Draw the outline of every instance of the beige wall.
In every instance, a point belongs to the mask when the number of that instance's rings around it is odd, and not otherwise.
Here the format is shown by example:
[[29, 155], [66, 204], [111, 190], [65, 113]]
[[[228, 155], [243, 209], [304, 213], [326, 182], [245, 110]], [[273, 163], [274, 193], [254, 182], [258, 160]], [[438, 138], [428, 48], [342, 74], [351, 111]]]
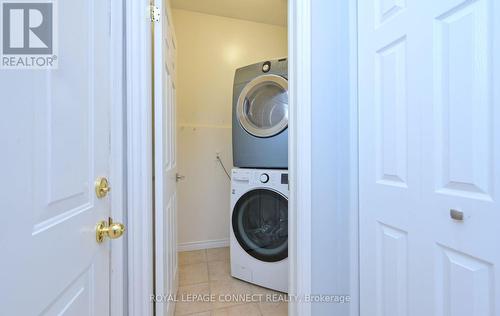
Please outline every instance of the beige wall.
[[178, 212], [179, 220], [179, 245], [196, 247], [206, 242], [214, 244], [226, 242], [229, 236], [230, 196], [230, 183], [215, 159], [216, 152], [220, 152], [228, 168], [232, 168], [231, 128], [232, 85], [235, 69], [250, 64], [274, 58], [287, 56], [287, 30], [283, 27], [245, 21], [181, 10], [172, 10], [177, 40], [177, 81], [179, 172], [187, 177], [179, 186]]

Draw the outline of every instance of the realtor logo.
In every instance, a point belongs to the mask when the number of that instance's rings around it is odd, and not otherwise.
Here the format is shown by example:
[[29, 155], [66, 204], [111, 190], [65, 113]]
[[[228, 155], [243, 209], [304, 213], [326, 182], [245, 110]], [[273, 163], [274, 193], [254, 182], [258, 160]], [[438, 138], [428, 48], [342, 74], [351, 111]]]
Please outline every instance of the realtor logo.
[[57, 55], [56, 53], [57, 45], [55, 34], [56, 25], [55, 20], [55, 5], [54, 1], [41, 1], [35, 2], [32, 0], [30, 2], [16, 1], [2, 1], [1, 21], [2, 33], [1, 68], [8, 69], [44, 69], [57, 67]]

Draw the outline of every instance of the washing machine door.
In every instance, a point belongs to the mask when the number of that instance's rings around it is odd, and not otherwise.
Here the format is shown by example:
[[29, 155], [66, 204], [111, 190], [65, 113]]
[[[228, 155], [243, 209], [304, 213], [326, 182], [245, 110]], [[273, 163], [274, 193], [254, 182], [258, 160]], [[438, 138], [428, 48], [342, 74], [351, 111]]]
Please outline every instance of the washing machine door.
[[237, 202], [233, 210], [232, 217], [232, 225], [234, 234], [241, 247], [250, 255], [259, 260], [267, 262], [275, 262], [280, 261], [288, 257], [288, 201], [286, 197], [275, 191], [268, 189], [254, 189], [244, 194]]
[[248, 83], [244, 88], [240, 94], [236, 110], [237, 117], [240, 124], [248, 133], [257, 137], [271, 137], [278, 134], [288, 127], [288, 83], [286, 79], [277, 75], [268, 74], [257, 77]]

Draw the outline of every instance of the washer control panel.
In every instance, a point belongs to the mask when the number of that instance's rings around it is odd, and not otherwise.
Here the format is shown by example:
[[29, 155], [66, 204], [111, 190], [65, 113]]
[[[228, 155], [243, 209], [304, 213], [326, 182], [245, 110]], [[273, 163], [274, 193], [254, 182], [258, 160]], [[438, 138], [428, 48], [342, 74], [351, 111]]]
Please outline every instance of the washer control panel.
[[288, 186], [288, 170], [273, 170], [239, 169], [232, 169], [232, 185], [254, 185], [277, 186], [281, 186], [285, 185]]

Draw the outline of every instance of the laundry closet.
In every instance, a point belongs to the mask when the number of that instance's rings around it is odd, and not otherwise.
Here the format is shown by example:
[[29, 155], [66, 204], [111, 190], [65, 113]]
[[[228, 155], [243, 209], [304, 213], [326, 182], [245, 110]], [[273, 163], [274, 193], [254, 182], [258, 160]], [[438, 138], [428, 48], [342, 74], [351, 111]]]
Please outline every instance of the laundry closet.
[[287, 303], [263, 299], [259, 301], [230, 300], [220, 301], [217, 296], [228, 295], [265, 294], [284, 295], [288, 290], [288, 80], [287, 1], [223, 1], [173, 0], [171, 14], [176, 38], [176, 95], [177, 206], [178, 294], [202, 293], [216, 296], [215, 302], [177, 302], [175, 315], [188, 315], [204, 312], [219, 312], [238, 315], [287, 315]]

